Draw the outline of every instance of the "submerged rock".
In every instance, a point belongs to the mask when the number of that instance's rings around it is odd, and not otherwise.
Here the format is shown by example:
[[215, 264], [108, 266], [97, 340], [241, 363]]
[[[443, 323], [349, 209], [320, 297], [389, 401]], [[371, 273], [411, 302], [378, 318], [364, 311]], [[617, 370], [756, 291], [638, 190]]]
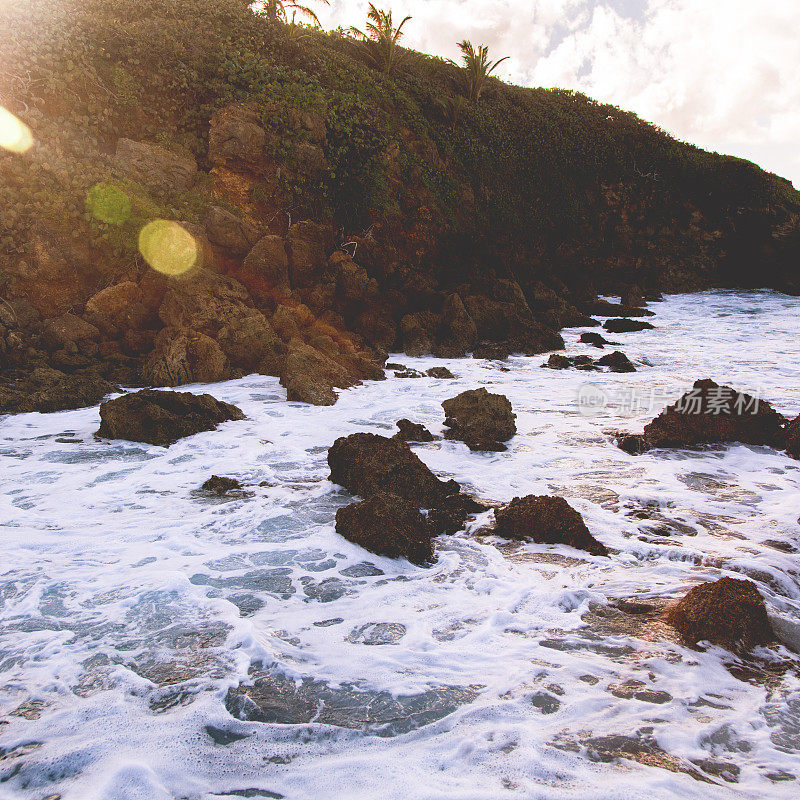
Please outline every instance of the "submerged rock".
[[496, 524], [495, 532], [498, 536], [514, 539], [529, 539], [538, 543], [553, 544], [565, 544], [588, 552], [594, 555], [608, 556], [608, 549], [592, 535], [586, 526], [580, 513], [571, 507], [564, 498], [556, 496], [538, 496], [530, 495], [522, 498], [515, 497], [509, 505], [495, 513]]
[[435, 379], [455, 379], [456, 377], [447, 367], [433, 367], [426, 370], [425, 375]]
[[677, 603], [662, 614], [662, 619], [677, 629], [688, 642], [695, 645], [700, 641], [708, 641], [735, 652], [747, 651], [756, 646], [770, 643], [776, 639], [768, 618], [764, 601], [753, 581], [724, 577], [719, 580], [695, 586]]
[[441, 481], [431, 471], [411, 450], [406, 442], [369, 433], [357, 433], [336, 440], [328, 452], [328, 463], [331, 469], [330, 480], [341, 485], [350, 493], [366, 498], [378, 493], [387, 492], [403, 498], [422, 508], [431, 508], [440, 504], [446, 497], [458, 493], [459, 487], [455, 481]]
[[96, 434], [103, 438], [128, 440], [163, 446], [169, 446], [180, 439], [200, 432], [214, 430], [221, 422], [244, 419], [244, 413], [235, 406], [217, 400], [209, 394], [196, 395], [189, 393], [146, 389], [119, 397], [101, 404], [100, 409], [101, 425]]
[[202, 484], [201, 489], [204, 491], [216, 494], [221, 496], [230, 491], [241, 490], [243, 485], [236, 479], [216, 475], [212, 475], [212, 477], [208, 479]]
[[655, 328], [652, 324], [644, 321], [620, 318], [616, 319], [609, 319], [602, 325], [606, 330], [612, 333], [635, 332]]
[[273, 724], [319, 724], [359, 730], [382, 737], [391, 737], [412, 731], [443, 718], [453, 712], [460, 706], [475, 699], [477, 692], [475, 688], [436, 687], [414, 695], [394, 695], [389, 692], [359, 689], [351, 684], [344, 684], [334, 688], [323, 682], [307, 678], [298, 683], [294, 678], [280, 674], [261, 672], [253, 674], [251, 684], [229, 690], [225, 704], [231, 715], [240, 720]]
[[614, 344], [599, 334], [594, 332], [587, 332], [582, 334], [581, 335], [579, 341], [582, 343], [590, 344], [601, 349], [606, 345]]
[[434, 441], [435, 437], [424, 425], [412, 422], [407, 419], [401, 419], [396, 424], [400, 431], [393, 437], [408, 442], [427, 442]]
[[489, 510], [488, 506], [463, 493], [459, 493], [448, 496], [434, 508], [429, 511], [427, 519], [429, 524], [437, 534], [453, 534], [463, 529], [467, 520], [471, 518], [476, 514]]
[[628, 453], [637, 454], [650, 449], [689, 447], [703, 444], [735, 442], [776, 447], [782, 447], [786, 437], [784, 417], [773, 409], [768, 402], [725, 386], [721, 386], [710, 380], [698, 380], [692, 389], [645, 426], [643, 434], [622, 435], [617, 444]]
[[510, 401], [503, 395], [489, 393], [484, 387], [473, 390], [468, 390], [442, 403], [446, 416], [445, 424], [450, 430], [445, 434], [446, 438], [464, 441], [472, 450], [501, 451], [506, 449], [504, 443], [516, 434], [515, 418]]
[[0, 414], [10, 414], [36, 412], [45, 413], [95, 406], [108, 394], [119, 391], [119, 389], [96, 373], [91, 371], [69, 374], [47, 367], [38, 367], [17, 381], [0, 386]]
[[336, 514], [336, 530], [341, 536], [373, 553], [391, 558], [407, 558], [410, 562], [420, 565], [431, 562], [434, 558], [432, 540], [434, 532], [418, 508], [409, 501], [388, 492], [379, 492], [364, 500], [339, 509]]

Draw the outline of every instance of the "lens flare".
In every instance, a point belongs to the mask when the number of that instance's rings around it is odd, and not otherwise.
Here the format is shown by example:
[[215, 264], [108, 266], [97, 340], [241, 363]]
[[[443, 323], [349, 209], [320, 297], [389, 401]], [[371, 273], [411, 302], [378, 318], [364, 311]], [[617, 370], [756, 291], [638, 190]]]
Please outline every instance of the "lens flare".
[[147, 224], [139, 234], [139, 248], [142, 255], [152, 268], [164, 274], [175, 276], [185, 273], [195, 265], [198, 259], [199, 249], [195, 238], [177, 222], [164, 220], [156, 220]]
[[14, 115], [0, 105], [0, 147], [13, 153], [22, 154], [28, 151], [32, 146], [34, 142], [33, 135], [31, 129]]
[[132, 210], [131, 201], [127, 194], [117, 187], [106, 183], [99, 183], [90, 189], [87, 196], [87, 207], [95, 218], [105, 223], [118, 226], [123, 224], [130, 218]]

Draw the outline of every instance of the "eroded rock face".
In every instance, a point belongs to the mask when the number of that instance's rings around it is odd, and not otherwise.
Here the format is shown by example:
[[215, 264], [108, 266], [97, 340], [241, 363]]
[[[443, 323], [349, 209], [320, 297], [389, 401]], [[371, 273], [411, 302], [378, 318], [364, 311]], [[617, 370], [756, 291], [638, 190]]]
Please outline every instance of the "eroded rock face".
[[107, 287], [94, 295], [87, 301], [85, 309], [85, 318], [107, 336], [114, 338], [132, 329], [138, 330], [144, 326], [149, 315], [148, 309], [143, 304], [143, 293], [137, 284], [129, 280]]
[[432, 508], [440, 504], [446, 497], [458, 493], [459, 487], [455, 481], [441, 481], [431, 471], [411, 450], [406, 442], [369, 433], [358, 433], [335, 440], [328, 453], [328, 463], [331, 469], [330, 480], [341, 485], [349, 492], [366, 499], [380, 492], [387, 492], [403, 498], [421, 508]]
[[288, 259], [282, 237], [274, 235], [269, 235], [259, 239], [242, 263], [247, 275], [253, 279], [249, 281], [251, 293], [263, 300], [289, 295], [291, 291], [289, 272]]
[[157, 145], [123, 138], [118, 141], [114, 162], [117, 169], [125, 176], [139, 183], [158, 194], [184, 193], [194, 185], [198, 169], [195, 160], [189, 156], [176, 153]]
[[688, 642], [695, 645], [700, 641], [708, 641], [735, 652], [742, 652], [775, 640], [775, 636], [768, 618], [764, 601], [753, 581], [724, 577], [719, 580], [695, 586], [676, 604], [663, 613], [662, 619], [677, 629]]
[[609, 319], [602, 326], [611, 333], [636, 332], [655, 328], [652, 324], [644, 321], [620, 318], [618, 319]]
[[287, 233], [286, 242], [290, 280], [293, 287], [298, 288], [309, 286], [315, 282], [327, 264], [328, 256], [333, 247], [333, 233], [330, 228], [310, 221], [303, 221], [293, 224]]
[[109, 439], [121, 439], [163, 446], [169, 446], [180, 439], [200, 432], [214, 430], [221, 422], [244, 419], [244, 414], [238, 407], [217, 400], [209, 394], [196, 395], [189, 393], [146, 389], [102, 403], [100, 407], [101, 426], [97, 432], [98, 436]]
[[596, 347], [601, 348], [612, 343], [599, 334], [594, 332], [585, 332], [580, 335], [579, 341], [582, 343], [590, 344]]
[[85, 351], [89, 343], [96, 342], [100, 337], [100, 332], [96, 327], [77, 316], [69, 313], [57, 318], [48, 320], [44, 323], [43, 336], [44, 342], [48, 348], [55, 350], [71, 344], [76, 345], [81, 352]]
[[249, 252], [259, 239], [261, 231], [252, 224], [221, 207], [213, 206], [209, 210], [204, 220], [205, 231], [210, 242], [223, 248], [237, 255], [243, 255]]
[[465, 442], [472, 450], [506, 450], [504, 443], [516, 433], [515, 417], [510, 401], [503, 395], [491, 394], [484, 388], [466, 391], [442, 403], [446, 415], [445, 424], [450, 430], [444, 435], [449, 439], [455, 439]]
[[796, 459], [800, 459], [800, 415], [786, 427], [786, 451], [789, 456]]
[[609, 550], [588, 531], [581, 514], [571, 507], [564, 498], [556, 496], [540, 496], [530, 495], [522, 498], [515, 497], [508, 506], [495, 512], [496, 524], [495, 533], [499, 536], [514, 539], [528, 539], [539, 543], [552, 544], [565, 544], [595, 555], [607, 556]]
[[690, 447], [705, 444], [735, 442], [781, 448], [785, 441], [785, 418], [773, 409], [768, 402], [725, 386], [721, 386], [710, 380], [698, 380], [690, 392], [682, 396], [678, 402], [668, 407], [645, 426], [643, 435], [623, 435], [617, 442], [625, 452], [636, 454], [650, 449]]
[[35, 412], [48, 413], [64, 410], [89, 407], [97, 404], [107, 395], [119, 389], [94, 372], [68, 374], [49, 367], [40, 367], [34, 369], [20, 380], [0, 386], [0, 414], [9, 414]]
[[154, 348], [142, 367], [142, 376], [145, 382], [154, 386], [179, 386], [191, 383], [207, 383], [218, 382], [231, 376], [228, 360], [216, 341], [205, 335], [191, 330], [172, 328], [163, 328], [156, 337]]
[[434, 533], [417, 506], [403, 498], [386, 492], [379, 492], [364, 500], [339, 509], [336, 514], [336, 530], [341, 536], [373, 553], [391, 558], [407, 558], [410, 562], [420, 565], [434, 561], [432, 538]]
[[438, 341], [433, 351], [434, 355], [445, 358], [456, 358], [465, 356], [467, 352], [472, 350], [477, 338], [477, 327], [467, 311], [459, 294], [455, 293], [448, 296], [443, 306], [442, 317], [437, 334]]
[[210, 121], [209, 144], [209, 161], [213, 164], [222, 166], [227, 165], [237, 167], [258, 167], [263, 158], [267, 137], [265, 130], [261, 127], [259, 115], [253, 110], [237, 104], [222, 109], [215, 113]]

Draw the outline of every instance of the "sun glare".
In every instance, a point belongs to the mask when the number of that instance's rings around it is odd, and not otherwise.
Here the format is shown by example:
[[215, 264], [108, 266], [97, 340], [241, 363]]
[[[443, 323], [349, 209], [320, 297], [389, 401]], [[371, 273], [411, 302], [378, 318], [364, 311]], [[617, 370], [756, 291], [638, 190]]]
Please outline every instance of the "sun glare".
[[0, 147], [14, 153], [22, 154], [28, 151], [32, 146], [34, 141], [32, 132], [30, 128], [13, 114], [0, 105]]
[[142, 255], [152, 268], [164, 274], [175, 276], [183, 274], [195, 266], [198, 259], [199, 250], [195, 238], [177, 222], [164, 220], [156, 220], [147, 224], [142, 230], [139, 237], [139, 248]]

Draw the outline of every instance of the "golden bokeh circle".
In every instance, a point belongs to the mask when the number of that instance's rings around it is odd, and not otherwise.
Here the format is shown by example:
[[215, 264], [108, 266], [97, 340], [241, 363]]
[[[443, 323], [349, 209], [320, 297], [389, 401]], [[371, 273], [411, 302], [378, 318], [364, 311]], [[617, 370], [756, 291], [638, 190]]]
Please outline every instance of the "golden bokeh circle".
[[154, 269], [166, 275], [176, 276], [185, 273], [197, 263], [199, 250], [196, 240], [185, 228], [175, 221], [155, 220], [144, 226], [139, 235], [139, 250], [149, 265]]

